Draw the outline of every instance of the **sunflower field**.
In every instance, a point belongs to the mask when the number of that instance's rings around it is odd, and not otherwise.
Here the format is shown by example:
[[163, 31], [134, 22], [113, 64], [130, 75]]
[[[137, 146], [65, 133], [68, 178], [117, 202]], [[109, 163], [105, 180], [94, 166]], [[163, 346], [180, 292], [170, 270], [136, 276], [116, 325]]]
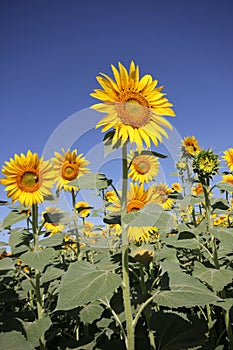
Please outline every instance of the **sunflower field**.
[[[138, 66], [132, 61], [128, 70], [119, 62], [119, 69], [112, 65], [113, 78], [103, 73], [96, 78], [101, 88], [95, 89], [91, 96], [101, 101], [90, 108], [105, 114], [96, 126], [104, 133], [103, 144], [112, 151], [121, 150], [121, 189], [117, 187], [107, 174], [89, 171], [89, 160], [76, 149], [58, 149], [53, 158], [47, 159], [29, 150], [26, 154], [16, 154], [2, 165], [1, 184], [5, 189], [8, 198], [0, 200], [0, 205], [8, 210], [0, 228], [7, 234], [7, 241], [0, 242], [0, 342], [2, 350], [69, 350], [126, 349], [177, 350], [188, 349], [233, 350], [233, 194], [233, 148], [225, 150], [222, 155], [215, 154], [212, 149], [202, 149], [194, 136], [184, 137], [179, 148], [179, 159], [174, 166], [174, 175], [178, 181], [170, 184], [157, 181], [161, 159], [168, 157], [158, 151], [159, 145], [172, 127], [165, 117], [175, 117], [173, 106], [165, 96], [162, 86], [148, 74], [140, 78]], [[78, 199], [83, 190], [90, 190], [101, 199], [101, 208], [95, 208], [92, 204]], [[69, 214], [55, 204], [63, 192], [68, 196], [73, 211]], [[44, 202], [51, 203], [44, 209]]]

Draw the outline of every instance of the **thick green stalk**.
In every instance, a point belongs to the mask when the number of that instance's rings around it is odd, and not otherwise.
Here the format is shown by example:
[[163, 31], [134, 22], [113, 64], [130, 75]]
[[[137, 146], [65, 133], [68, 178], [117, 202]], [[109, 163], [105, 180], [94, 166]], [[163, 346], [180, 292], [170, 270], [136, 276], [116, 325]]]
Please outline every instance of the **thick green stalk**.
[[80, 242], [78, 229], [77, 224], [77, 220], [78, 216], [76, 214], [76, 200], [75, 195], [73, 187], [71, 191], [72, 197], [72, 204], [75, 217], [74, 224], [75, 233], [76, 239], [77, 250], [76, 254], [77, 258], [79, 257], [80, 249]]
[[218, 259], [218, 256], [216, 244], [216, 240], [212, 232], [211, 231], [212, 226], [211, 217], [211, 207], [209, 197], [208, 189], [207, 185], [202, 183], [204, 194], [205, 201], [205, 205], [207, 224], [207, 231], [210, 235], [211, 241], [211, 245], [213, 257], [214, 264], [217, 270], [218, 269], [221, 268], [220, 267]]
[[[36, 296], [37, 314], [38, 319], [39, 319], [43, 318], [44, 314], [44, 310], [42, 298], [40, 288], [40, 271], [37, 269], [35, 269], [35, 292]], [[39, 240], [38, 219], [38, 208], [37, 204], [33, 204], [32, 207], [32, 225], [34, 241], [34, 251], [38, 253], [39, 247]], [[40, 349], [42, 350], [46, 349], [44, 336], [43, 336], [39, 339], [40, 343]]]
[[[152, 350], [156, 350], [156, 346], [154, 336], [153, 331], [150, 326], [151, 309], [151, 305], [147, 305], [147, 306], [144, 310], [144, 315], [145, 317], [148, 330], [149, 339], [150, 345], [150, 349]], [[140, 272], [141, 284], [142, 288], [142, 292], [145, 297], [147, 296], [147, 289], [145, 283], [144, 275], [143, 266], [140, 262], [139, 264]]]
[[[127, 350], [134, 350], [135, 345], [135, 336], [134, 332], [132, 310], [131, 306], [130, 293], [129, 268], [128, 261], [128, 250], [129, 246], [128, 239], [127, 225], [122, 221], [122, 268], [123, 282], [122, 286], [124, 307], [126, 319], [127, 337], [126, 346]], [[121, 202], [122, 208], [122, 218], [126, 214], [127, 198], [127, 186], [128, 178], [127, 155], [127, 146], [125, 143], [122, 148], [122, 204]]]

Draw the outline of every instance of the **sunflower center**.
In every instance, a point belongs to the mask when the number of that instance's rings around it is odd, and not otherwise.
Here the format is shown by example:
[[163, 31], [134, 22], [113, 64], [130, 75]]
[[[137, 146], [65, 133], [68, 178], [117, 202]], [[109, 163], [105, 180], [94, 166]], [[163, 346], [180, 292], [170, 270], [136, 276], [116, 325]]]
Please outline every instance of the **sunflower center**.
[[79, 169], [76, 163], [65, 163], [62, 168], [62, 175], [63, 179], [71, 181], [72, 180], [76, 179], [78, 175], [79, 171]]
[[139, 200], [131, 200], [127, 205], [127, 212], [132, 212], [139, 211], [143, 206], [144, 208], [145, 203]]
[[39, 177], [37, 172], [35, 171], [26, 171], [18, 177], [18, 185], [20, 189], [26, 192], [34, 192], [38, 190], [40, 186]]
[[148, 124], [151, 115], [150, 112], [149, 104], [147, 100], [144, 96], [137, 92], [131, 91], [121, 91], [118, 97], [118, 103], [116, 104], [116, 108], [118, 112], [119, 117], [124, 124], [129, 125], [135, 128], [138, 128]]
[[143, 175], [147, 173], [150, 169], [150, 164], [147, 159], [142, 156], [139, 156], [135, 158], [133, 162], [134, 167], [137, 172]]

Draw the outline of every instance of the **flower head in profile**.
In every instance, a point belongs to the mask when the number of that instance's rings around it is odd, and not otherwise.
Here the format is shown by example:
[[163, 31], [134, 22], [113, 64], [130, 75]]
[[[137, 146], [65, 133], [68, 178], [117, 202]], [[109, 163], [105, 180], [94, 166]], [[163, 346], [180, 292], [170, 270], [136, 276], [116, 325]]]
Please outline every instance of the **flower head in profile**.
[[211, 177], [217, 173], [219, 169], [219, 163], [218, 155], [214, 154], [211, 150], [201, 150], [199, 153], [194, 156], [193, 163], [193, 168], [194, 172], [198, 174], [200, 177], [205, 178]]
[[155, 203], [159, 204], [160, 205], [166, 210], [172, 208], [174, 201], [168, 196], [172, 193], [172, 189], [165, 183], [159, 183], [161, 184], [156, 184], [151, 186], [150, 189], [149, 188], [151, 194], [154, 199]]
[[[138, 212], [146, 205], [154, 203], [154, 202], [150, 197], [148, 190], [144, 190], [143, 185], [139, 185], [130, 183], [130, 188], [127, 195], [127, 202], [126, 209], [127, 213]], [[144, 226], [129, 226], [128, 231], [128, 237], [129, 241], [136, 241], [136, 242], [148, 240], [151, 234], [153, 233], [155, 228], [151, 226], [146, 226], [146, 222]], [[115, 200], [111, 203], [113, 204], [108, 207], [108, 210], [115, 212], [121, 212], [121, 202], [119, 198], [115, 196]]]
[[50, 190], [53, 185], [54, 181], [54, 177], [52, 165], [50, 161], [44, 161], [43, 157], [39, 158], [37, 153], [31, 154], [33, 153], [29, 150], [25, 156], [22, 152], [20, 155], [15, 154], [14, 158], [11, 158], [10, 161], [5, 162], [5, 164], [2, 168], [2, 172], [6, 177], [1, 179], [1, 183], [6, 186], [5, 191], [8, 191], [7, 196], [12, 198], [12, 202], [18, 201], [26, 207], [30, 207], [33, 205], [41, 203], [44, 201], [44, 197], [52, 194]]
[[77, 202], [75, 206], [76, 210], [76, 214], [77, 213], [83, 218], [84, 218], [90, 215], [90, 212], [92, 208], [88, 203], [83, 201], [78, 201], [80, 202]]
[[82, 154], [77, 154], [77, 149], [71, 151], [69, 148], [66, 152], [62, 147], [62, 153], [54, 152], [55, 156], [52, 160], [54, 164], [53, 168], [55, 176], [55, 181], [57, 182], [57, 186], [58, 190], [64, 189], [66, 191], [78, 190], [76, 186], [69, 185], [69, 182], [78, 178], [83, 175], [90, 170], [86, 167], [89, 163]]
[[128, 72], [126, 68], [119, 62], [119, 71], [113, 64], [111, 66], [115, 80], [103, 73], [99, 76], [97, 76], [97, 80], [103, 89], [95, 89], [91, 96], [103, 102], [96, 104], [91, 107], [99, 112], [108, 113], [95, 127], [103, 127], [102, 132], [106, 131], [113, 128], [115, 131], [112, 141], [113, 146], [119, 140], [122, 146], [127, 140], [140, 146], [145, 142], [146, 146], [150, 147], [151, 140], [157, 147], [158, 141], [162, 142], [162, 135], [167, 137], [167, 133], [164, 129], [164, 127], [171, 129], [171, 124], [161, 116], [175, 116], [172, 105], [162, 92], [163, 86], [157, 87], [158, 81], [152, 79], [151, 75], [147, 74], [140, 78], [139, 75], [139, 67], [132, 61]]
[[233, 148], [230, 148], [223, 152], [224, 154], [225, 155], [221, 157], [224, 159], [225, 159], [227, 165], [230, 169], [230, 171], [233, 171]]
[[181, 187], [180, 183], [173, 183], [172, 186], [172, 190], [178, 193], [181, 193], [183, 190], [182, 185]]
[[197, 154], [200, 150], [199, 143], [198, 145], [198, 140], [193, 136], [187, 136], [189, 137], [185, 137], [182, 142], [182, 150], [184, 154], [185, 155], [189, 156], [193, 156]]
[[61, 216], [62, 212], [60, 208], [50, 206], [49, 208], [48, 206], [43, 214], [46, 221], [44, 225], [45, 229], [49, 232], [51, 236], [57, 233], [59, 233], [63, 231], [65, 227], [61, 220]]
[[192, 193], [196, 196], [202, 193], [203, 193], [203, 187], [201, 183], [197, 183], [197, 184], [193, 186], [192, 191]]
[[227, 175], [223, 175], [222, 178], [222, 182], [229, 183], [233, 185], [233, 174], [225, 174]]
[[128, 160], [130, 167], [128, 176], [134, 181], [138, 181], [143, 184], [144, 182], [147, 183], [153, 179], [158, 173], [159, 169], [159, 163], [158, 158], [152, 155], [133, 153], [135, 152], [131, 151]]

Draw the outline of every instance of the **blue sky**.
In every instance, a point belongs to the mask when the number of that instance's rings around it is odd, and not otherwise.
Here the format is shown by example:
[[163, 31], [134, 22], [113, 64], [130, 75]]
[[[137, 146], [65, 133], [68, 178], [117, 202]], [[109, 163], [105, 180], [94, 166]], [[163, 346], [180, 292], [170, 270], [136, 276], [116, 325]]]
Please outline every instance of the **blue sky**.
[[[211, 147], [217, 153], [233, 146], [232, 135], [232, 120], [231, 103], [233, 96], [233, 2], [229, 0], [218, 1], [214, 0], [172, 0], [158, 1], [120, 0], [116, 2], [104, 0], [97, 1], [59, 0], [41, 1], [17, 0], [2, 0], [0, 4], [0, 109], [1, 125], [0, 152], [0, 166], [16, 153], [25, 152], [29, 149], [42, 154], [51, 135], [73, 114], [78, 113], [78, 121], [75, 126], [79, 135], [79, 126], [86, 123], [85, 117], [81, 111], [96, 102], [89, 94], [98, 84], [95, 77], [101, 71], [111, 75], [110, 64], [120, 61], [128, 67], [132, 58], [140, 67], [142, 75], [148, 73], [158, 80], [160, 85], [164, 85], [169, 99], [173, 103], [177, 117], [169, 119], [181, 137], [194, 134], [205, 149]], [[98, 131], [93, 131], [78, 145], [80, 152], [87, 153], [101, 142], [102, 134]], [[2, 185], [0, 191], [1, 200], [6, 198]], [[110, 176], [113, 172], [114, 166], [110, 166]], [[157, 151], [164, 150], [162, 145]], [[62, 145], [58, 144], [58, 152]]]

